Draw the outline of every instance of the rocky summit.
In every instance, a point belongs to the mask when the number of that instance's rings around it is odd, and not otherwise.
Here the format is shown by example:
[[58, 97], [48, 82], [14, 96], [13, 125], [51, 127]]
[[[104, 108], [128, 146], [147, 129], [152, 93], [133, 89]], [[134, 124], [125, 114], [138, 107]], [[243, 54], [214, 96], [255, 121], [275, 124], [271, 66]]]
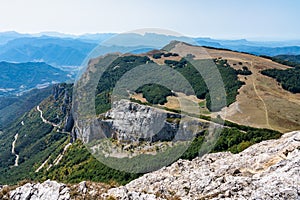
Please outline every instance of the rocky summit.
[[69, 189], [66, 185], [52, 181], [47, 181], [41, 184], [36, 184], [28, 183], [9, 192], [10, 199], [82, 199], [86, 194], [93, 193], [101, 194], [93, 197], [97, 199], [200, 199], [300, 199], [300, 131], [294, 131], [283, 135], [280, 139], [276, 140], [263, 141], [250, 147], [239, 154], [234, 154], [226, 152], [208, 154], [202, 157], [198, 157], [191, 161], [185, 160], [179, 160], [171, 165], [154, 172], [146, 174], [124, 186], [99, 191], [86, 187], [85, 183], [78, 184], [77, 196], [73, 197]]
[[229, 199], [300, 199], [300, 132], [285, 133], [279, 140], [273, 140], [265, 141], [250, 147], [244, 151], [238, 154], [232, 154], [228, 152], [215, 153], [196, 158], [192, 161], [184, 160], [179, 160], [170, 166], [145, 175], [121, 187], [110, 189], [107, 193], [102, 195], [103, 198], [113, 197], [117, 199], [170, 199], [176, 197], [179, 199], [218, 199], [222, 198]]

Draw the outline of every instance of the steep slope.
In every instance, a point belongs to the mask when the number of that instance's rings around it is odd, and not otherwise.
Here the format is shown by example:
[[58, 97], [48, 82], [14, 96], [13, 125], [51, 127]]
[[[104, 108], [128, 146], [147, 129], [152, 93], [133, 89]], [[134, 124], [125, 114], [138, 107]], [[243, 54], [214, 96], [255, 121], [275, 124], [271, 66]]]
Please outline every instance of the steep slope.
[[[17, 120], [10, 126], [4, 129], [0, 136], [0, 169], [1, 173], [0, 178], [0, 183], [14, 183], [20, 180], [30, 178], [35, 176], [34, 172], [47, 158], [51, 157], [49, 163], [54, 162], [56, 157], [61, 153], [63, 153], [65, 145], [69, 143], [70, 139], [65, 126], [66, 124], [65, 119], [69, 116], [70, 110], [70, 89], [72, 87], [65, 85], [55, 86], [53, 90], [53, 94], [41, 103], [40, 106], [43, 111], [43, 117], [52, 122], [59, 125], [56, 127], [41, 120], [41, 113], [35, 108], [30, 111]], [[15, 165], [17, 159], [19, 165]]]
[[[124, 184], [131, 180], [138, 177], [138, 175], [121, 172], [110, 168], [95, 159], [82, 143], [81, 141], [75, 141], [75, 135], [71, 133], [73, 126], [73, 118], [71, 114], [72, 90], [72, 85], [62, 84], [54, 86], [51, 94], [38, 105], [26, 113], [0, 132], [0, 184], [15, 184], [22, 180], [45, 180], [49, 178], [66, 182], [79, 182], [84, 179], [87, 180], [99, 181], [108, 183], [115, 182]], [[15, 165], [17, 160], [18, 165]]]
[[281, 139], [265, 141], [255, 145], [238, 154], [232, 154], [228, 152], [209, 154], [191, 161], [183, 160], [179, 160], [171, 165], [154, 172], [146, 174], [139, 178], [130, 182], [124, 186], [113, 188], [115, 186], [110, 186], [99, 183], [83, 182], [73, 185], [67, 185], [48, 180], [42, 183], [29, 183], [12, 189], [6, 186], [0, 188], [0, 198], [5, 199], [9, 197], [14, 200], [21, 199], [34, 199], [40, 197], [53, 200], [60, 199], [131, 199], [135, 200], [142, 199], [216, 199], [224, 198], [231, 199], [299, 199], [300, 181], [299, 167], [300, 149], [300, 131], [285, 134]]
[[12, 123], [18, 118], [19, 118], [24, 114], [29, 111], [36, 106], [47, 97], [51, 94], [52, 88], [51, 86], [46, 88], [40, 89], [34, 89], [19, 96], [14, 96], [0, 97], [0, 130], [7, 127]]

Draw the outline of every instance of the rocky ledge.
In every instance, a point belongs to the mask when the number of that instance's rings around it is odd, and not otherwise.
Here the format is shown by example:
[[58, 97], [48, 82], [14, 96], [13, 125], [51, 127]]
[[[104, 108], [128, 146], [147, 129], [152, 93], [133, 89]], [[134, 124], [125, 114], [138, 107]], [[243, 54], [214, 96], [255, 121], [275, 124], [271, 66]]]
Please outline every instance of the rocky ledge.
[[101, 197], [105, 198], [126, 199], [170, 199], [176, 197], [179, 199], [279, 199], [300, 199], [300, 132], [291, 132], [283, 135], [281, 139], [265, 141], [250, 147], [244, 151], [238, 154], [233, 154], [226, 152], [209, 154], [195, 159], [191, 161], [184, 160], [180, 160], [170, 166], [145, 175], [135, 180], [124, 186], [111, 189]]
[[[280, 139], [265, 141], [254, 145], [239, 154], [232, 154], [227, 152], [208, 154], [190, 161], [184, 160], [179, 160], [170, 166], [145, 175], [131, 182], [124, 186], [110, 189], [103, 187], [86, 186], [85, 182], [80, 183], [73, 188], [54, 181], [47, 181], [41, 184], [36, 184], [28, 183], [9, 192], [11, 199], [26, 199], [30, 200], [35, 199], [96, 199], [162, 199], [300, 199], [300, 131], [295, 131], [283, 135]], [[76, 197], [71, 193], [75, 187]]]

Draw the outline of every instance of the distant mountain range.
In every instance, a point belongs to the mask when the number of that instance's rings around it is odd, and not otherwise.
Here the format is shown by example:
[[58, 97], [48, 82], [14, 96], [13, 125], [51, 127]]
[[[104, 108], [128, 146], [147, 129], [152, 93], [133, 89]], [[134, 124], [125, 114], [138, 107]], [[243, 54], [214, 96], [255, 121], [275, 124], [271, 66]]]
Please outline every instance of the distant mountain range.
[[300, 41], [285, 41], [265, 42], [249, 41], [244, 39], [238, 40], [220, 40], [208, 38], [194, 38], [182, 36], [177, 36], [149, 33], [145, 33], [144, 35], [132, 33], [120, 34], [108, 33], [104, 33], [77, 35], [66, 34], [54, 32], [44, 32], [36, 34], [22, 34], [15, 32], [4, 32], [0, 34], [0, 61], [15, 62], [29, 62], [42, 61], [56, 67], [69, 66], [80, 66], [84, 60], [94, 48], [101, 44], [104, 48], [98, 48], [97, 56], [112, 52], [118, 51], [123, 53], [128, 52], [132, 52], [137, 53], [146, 52], [152, 49], [160, 49], [166, 44], [173, 40], [183, 41], [191, 44], [218, 48], [222, 48], [259, 55], [275, 56], [284, 54], [291, 55], [300, 55]]
[[38, 61], [45, 62], [52, 65], [57, 66], [79, 66], [83, 60], [87, 55], [97, 44], [90, 43], [75, 39], [61, 38], [57, 38], [44, 36], [42, 37], [31, 37], [19, 38], [12, 40], [8, 42], [4, 45], [0, 46], [0, 60], [4, 61], [13, 62], [31, 62]]
[[67, 72], [61, 70], [53, 67], [45, 63], [41, 62], [16, 63], [0, 62], [0, 81], [1, 79], [0, 86], [0, 96], [5, 96], [9, 94], [16, 94], [24, 92], [34, 88], [42, 88], [46, 87], [51, 84], [56, 83], [64, 82], [70, 79], [70, 75], [67, 74]]
[[91, 33], [80, 35], [75, 35], [62, 33], [56, 32], [44, 32], [33, 34], [26, 34], [20, 33], [13, 31], [9, 31], [7, 32], [0, 32], [0, 45], [4, 44], [11, 40], [18, 39], [16, 38], [33, 37], [40, 37], [45, 36], [59, 38], [63, 38], [78, 39], [88, 41], [86, 42], [98, 43], [107, 39], [115, 35], [115, 33], [101, 33], [89, 34]]
[[274, 56], [287, 54], [288, 55], [299, 55], [300, 53], [300, 41], [294, 41], [294, 44], [292, 41], [280, 42], [255, 42], [244, 40], [246, 39], [240, 40], [215, 40], [208, 38], [197, 38], [196, 40], [198, 44], [198, 45], [219, 48], [224, 48], [236, 51], [249, 53], [252, 54], [257, 55], [261, 55]]

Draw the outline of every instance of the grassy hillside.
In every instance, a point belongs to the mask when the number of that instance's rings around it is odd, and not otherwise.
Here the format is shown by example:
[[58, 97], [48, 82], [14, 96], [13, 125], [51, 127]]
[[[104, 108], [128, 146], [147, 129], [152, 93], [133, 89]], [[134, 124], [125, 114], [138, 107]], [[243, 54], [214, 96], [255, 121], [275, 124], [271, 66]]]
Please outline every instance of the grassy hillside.
[[65, 155], [61, 161], [58, 165], [53, 167], [48, 170], [47, 171], [45, 167], [42, 172], [36, 173], [32, 178], [43, 181], [50, 179], [70, 183], [78, 183], [84, 180], [87, 180], [97, 182], [110, 183], [125, 184], [134, 179], [140, 176], [140, 174], [133, 174], [120, 171], [112, 169], [95, 159], [80, 140], [77, 140], [68, 150]]
[[17, 119], [27, 112], [29, 111], [36, 106], [47, 97], [51, 94], [52, 90], [52, 87], [46, 87], [48, 88], [40, 89], [41, 90], [35, 89], [28, 92], [27, 92], [20, 96], [16, 96], [0, 97], [0, 130], [7, 127]]
[[287, 70], [271, 69], [263, 70], [261, 73], [264, 75], [274, 78], [277, 82], [281, 84], [282, 88], [289, 91], [293, 93], [300, 93], [300, 68], [298, 67], [294, 67], [296, 68], [286, 69]]
[[270, 59], [275, 62], [292, 67], [294, 68], [292, 68], [283, 70], [279, 69], [268, 69], [261, 71], [262, 74], [273, 78], [282, 86], [282, 88], [290, 92], [295, 93], [300, 93], [300, 55], [297, 56], [293, 55], [278, 55], [280, 56], [270, 57], [264, 57]]
[[[66, 111], [62, 114], [60, 119], [61, 125], [60, 127], [53, 127], [52, 125], [43, 122], [40, 116], [40, 112], [36, 108], [34, 108], [18, 119], [10, 126], [4, 129], [0, 136], [0, 184], [13, 183], [20, 180], [30, 178], [41, 163], [51, 155], [53, 160], [59, 153], [63, 151], [64, 146], [70, 139], [68, 135], [62, 132], [62, 127], [64, 126], [65, 118], [68, 112], [69, 107], [60, 103], [64, 100], [66, 91], [71, 88], [65, 84], [65, 89], [61, 90], [56, 100], [53, 96], [48, 97], [42, 102], [41, 107], [49, 113], [61, 113], [62, 106], [66, 106]], [[15, 139], [17, 133], [18, 135], [14, 148], [15, 156], [12, 150], [13, 142]], [[16, 160], [16, 154], [19, 155], [18, 166], [14, 166]], [[46, 115], [44, 117], [48, 119]]]
[[[103, 74], [97, 87], [96, 98], [96, 107], [97, 113], [102, 113], [106, 111], [110, 108], [109, 98], [113, 88], [117, 82], [124, 74], [137, 66], [147, 63], [154, 63], [147, 56], [124, 56], [116, 59]], [[209, 110], [217, 111], [223, 107], [221, 106], [211, 109], [211, 101], [208, 88], [204, 80], [198, 70], [195, 69], [193, 65], [183, 58], [179, 61], [169, 60], [167, 59], [164, 61], [166, 65], [182, 74], [184, 77], [190, 84], [194, 90], [196, 95], [200, 99], [206, 99]], [[214, 61], [221, 75], [225, 87], [226, 93], [227, 106], [234, 102], [238, 93], [238, 90], [244, 83], [238, 80], [238, 71], [234, 70], [227, 62], [226, 60], [219, 59]], [[139, 87], [135, 92], [142, 93], [148, 102], [152, 104], [163, 104], [167, 102], [166, 98], [174, 94], [169, 89], [155, 84], [147, 84]], [[186, 91], [185, 83], [171, 77], [164, 77], [171, 82], [176, 82], [176, 88], [172, 89], [176, 92], [182, 92], [188, 95], [192, 94], [192, 91]], [[201, 61], [197, 61], [202, 70], [210, 71], [211, 65], [214, 65], [212, 61], [208, 60], [203, 60]], [[157, 52], [153, 57], [161, 58]], [[169, 57], [167, 54], [163, 57]], [[174, 55], [178, 57], [178, 54]], [[215, 77], [209, 77], [212, 79]]]

